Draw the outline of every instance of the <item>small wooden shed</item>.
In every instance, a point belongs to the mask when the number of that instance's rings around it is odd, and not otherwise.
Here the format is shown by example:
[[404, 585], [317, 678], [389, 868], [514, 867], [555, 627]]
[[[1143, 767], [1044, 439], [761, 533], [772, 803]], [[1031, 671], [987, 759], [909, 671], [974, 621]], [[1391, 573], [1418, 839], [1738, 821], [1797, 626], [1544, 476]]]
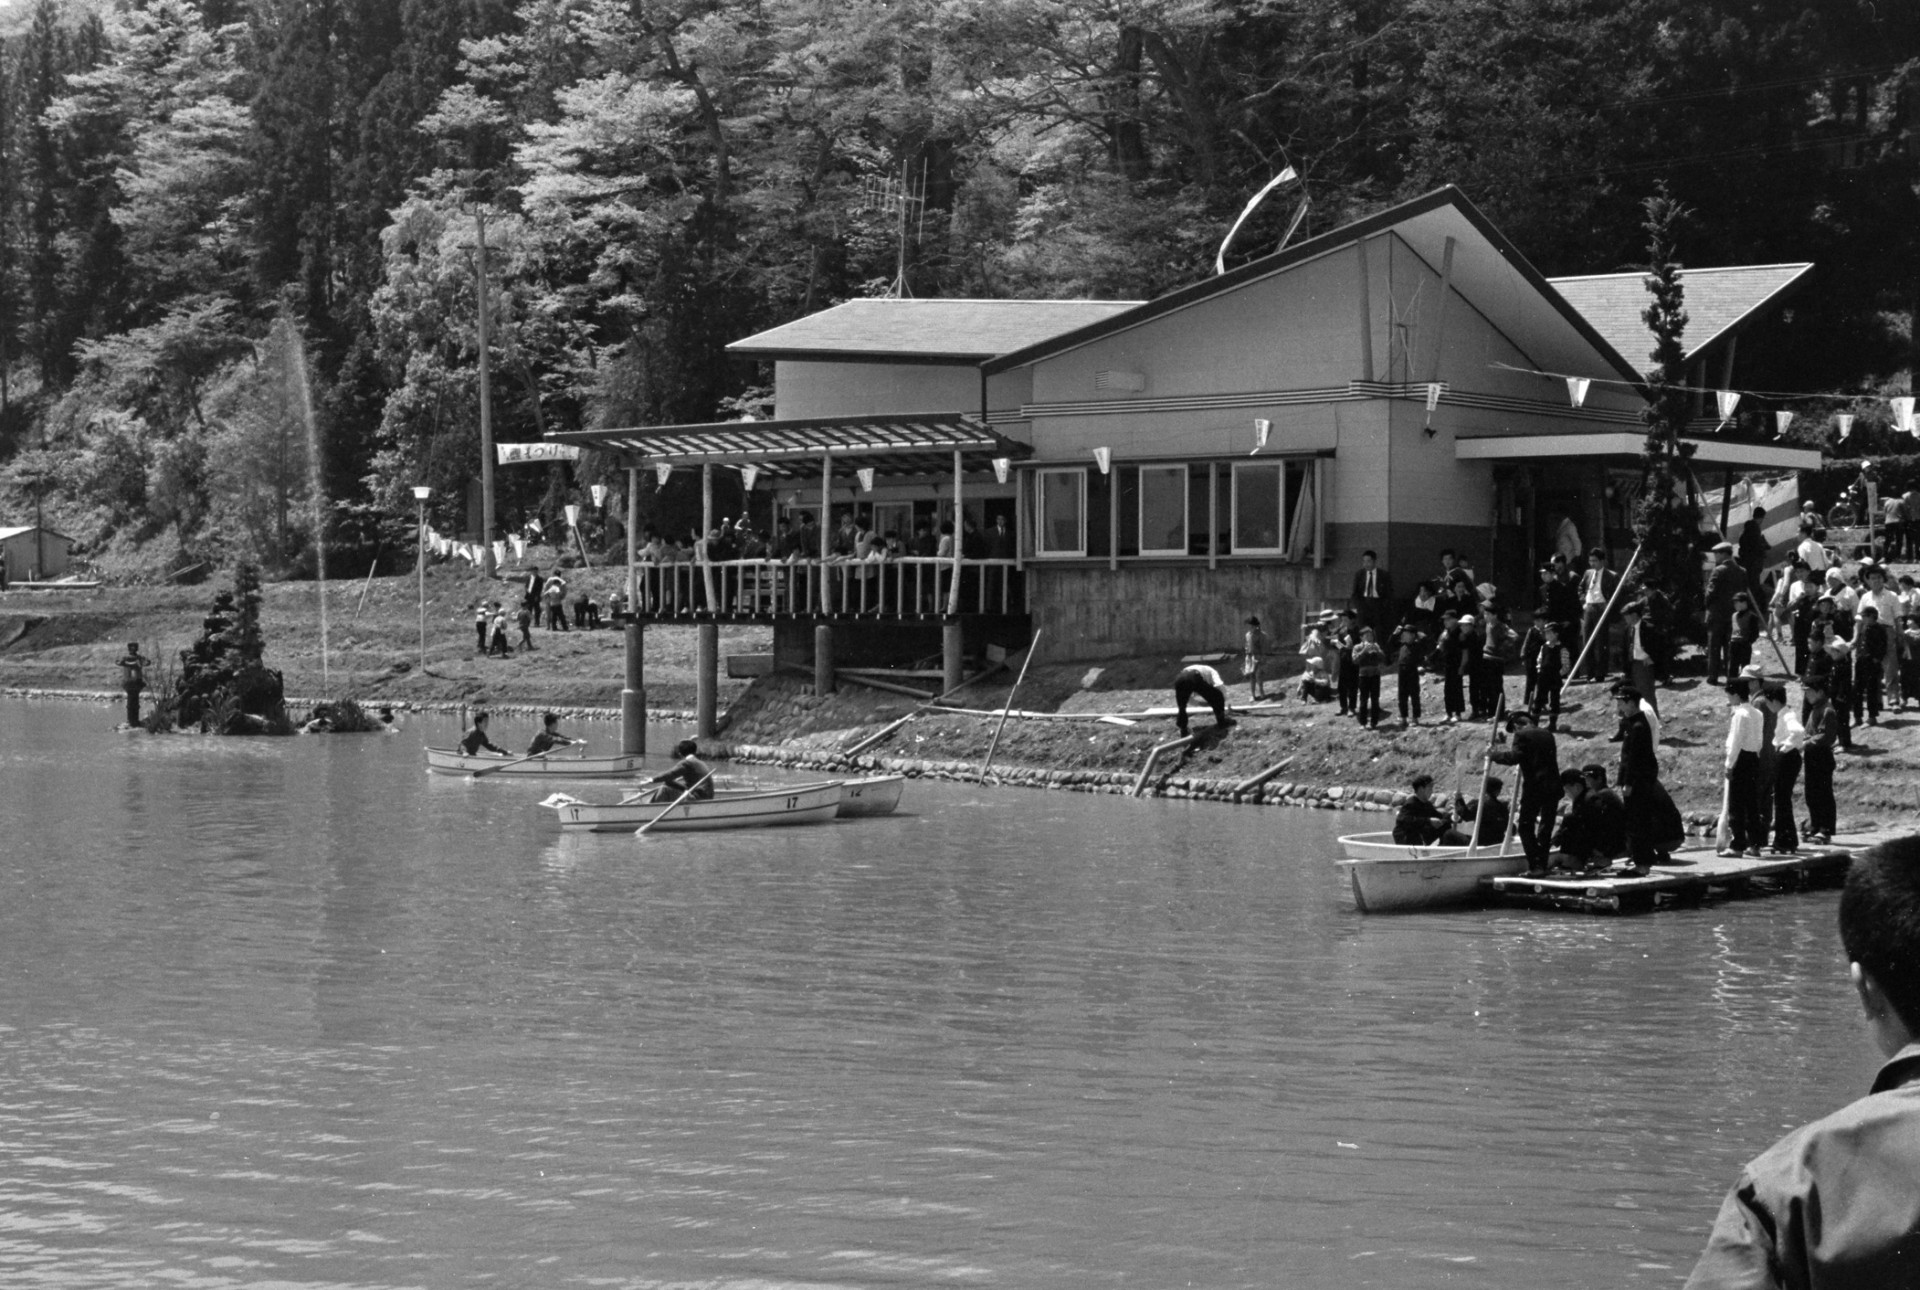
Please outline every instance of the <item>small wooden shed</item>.
[[10, 583], [23, 581], [52, 579], [65, 576], [69, 570], [72, 539], [43, 526], [0, 526], [0, 567], [4, 567], [6, 581]]

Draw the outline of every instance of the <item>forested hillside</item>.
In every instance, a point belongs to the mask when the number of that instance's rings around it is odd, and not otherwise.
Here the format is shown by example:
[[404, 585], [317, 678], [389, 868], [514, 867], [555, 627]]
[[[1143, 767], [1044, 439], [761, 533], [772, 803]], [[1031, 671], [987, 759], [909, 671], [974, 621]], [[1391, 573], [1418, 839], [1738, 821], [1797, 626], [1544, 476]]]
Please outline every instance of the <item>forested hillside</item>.
[[[110, 572], [141, 577], [248, 553], [277, 571], [311, 564], [313, 478], [323, 481], [330, 546], [367, 555], [411, 521], [410, 484], [435, 484], [434, 522], [458, 531], [478, 457], [476, 239], [483, 222], [489, 253], [495, 434], [509, 442], [558, 428], [710, 419], [753, 406], [766, 375], [723, 356], [726, 341], [850, 297], [903, 288], [918, 296], [1149, 296], [1208, 273], [1220, 235], [1250, 193], [1289, 163], [1303, 175], [1309, 234], [1447, 182], [1458, 184], [1548, 274], [1629, 268], [1640, 254], [1639, 201], [1662, 179], [1694, 213], [1680, 244], [1689, 264], [1814, 260], [1821, 271], [1760, 361], [1772, 389], [1868, 389], [1912, 367], [1910, 320], [1920, 288], [1920, 6], [1867, 0], [407, 0], [16, 0], [0, 12], [0, 523], [20, 523], [35, 499]], [[599, 469], [502, 471], [502, 520], [550, 515]], [[1240, 235], [1238, 255], [1271, 250], [1291, 209], [1275, 201]], [[321, 450], [311, 470], [300, 376], [305, 371]]]

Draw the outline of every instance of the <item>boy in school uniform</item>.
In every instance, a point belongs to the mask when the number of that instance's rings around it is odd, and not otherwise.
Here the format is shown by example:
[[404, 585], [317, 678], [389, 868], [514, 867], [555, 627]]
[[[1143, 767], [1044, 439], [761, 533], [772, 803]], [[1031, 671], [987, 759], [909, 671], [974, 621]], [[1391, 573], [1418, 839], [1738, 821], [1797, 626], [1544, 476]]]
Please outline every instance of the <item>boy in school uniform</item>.
[[1339, 653], [1335, 662], [1338, 697], [1338, 711], [1342, 716], [1354, 713], [1358, 706], [1359, 676], [1353, 657], [1353, 648], [1357, 638], [1356, 618], [1351, 611], [1339, 611], [1332, 639]]
[[1452, 609], [1442, 614], [1443, 627], [1438, 646], [1440, 667], [1443, 683], [1443, 710], [1447, 723], [1453, 724], [1466, 714], [1467, 708], [1463, 682], [1466, 660], [1463, 619]]
[[1370, 729], [1377, 728], [1382, 714], [1380, 695], [1381, 691], [1381, 673], [1386, 662], [1384, 650], [1376, 641], [1374, 629], [1370, 626], [1362, 626], [1352, 648], [1352, 657], [1357, 679], [1356, 704], [1356, 717], [1360, 725]]
[[1419, 630], [1413, 623], [1403, 623], [1396, 630], [1397, 642], [1394, 653], [1397, 684], [1397, 699], [1401, 727], [1420, 724], [1422, 713], [1420, 686], [1420, 668], [1424, 651]]
[[1910, 836], [1876, 846], [1852, 864], [1839, 905], [1839, 933], [1851, 983], [1873, 1041], [1885, 1060], [1866, 1096], [1783, 1137], [1744, 1167], [1720, 1208], [1705, 1249], [1686, 1284], [1687, 1290], [1730, 1290], [1734, 1287], [1844, 1287], [1848, 1290], [1903, 1290], [1920, 1284], [1920, 836]]
[[1728, 641], [1728, 665], [1729, 679], [1738, 676], [1752, 661], [1754, 648], [1761, 631], [1761, 620], [1749, 592], [1742, 591], [1735, 594]]
[[1535, 662], [1536, 676], [1532, 703], [1529, 710], [1537, 721], [1543, 712], [1547, 713], [1547, 731], [1557, 733], [1557, 722], [1560, 712], [1568, 650], [1561, 638], [1559, 624], [1549, 621], [1541, 626], [1542, 637]]

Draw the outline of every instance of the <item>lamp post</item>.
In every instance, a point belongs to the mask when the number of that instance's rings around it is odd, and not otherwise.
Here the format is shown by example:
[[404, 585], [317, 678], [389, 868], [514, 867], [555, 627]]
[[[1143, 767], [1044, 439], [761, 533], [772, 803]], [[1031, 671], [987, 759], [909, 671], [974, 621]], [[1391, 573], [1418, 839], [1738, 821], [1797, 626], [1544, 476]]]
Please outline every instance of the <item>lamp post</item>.
[[418, 516], [417, 533], [417, 549], [420, 669], [424, 675], [426, 666], [425, 633], [425, 540], [424, 507], [432, 492], [431, 486], [417, 485], [412, 490], [417, 503]]

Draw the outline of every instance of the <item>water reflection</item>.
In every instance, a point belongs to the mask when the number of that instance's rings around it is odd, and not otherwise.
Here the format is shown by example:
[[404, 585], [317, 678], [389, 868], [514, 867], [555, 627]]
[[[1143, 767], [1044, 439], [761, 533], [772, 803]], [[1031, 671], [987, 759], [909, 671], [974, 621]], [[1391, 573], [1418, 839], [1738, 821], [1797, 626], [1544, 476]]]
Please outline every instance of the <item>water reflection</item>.
[[[1328, 858], [1333, 835], [1376, 819], [915, 783], [899, 817], [801, 829], [646, 838], [561, 835], [535, 803], [554, 786], [426, 777], [418, 744], [453, 737], [451, 721], [393, 736], [242, 742], [111, 737], [103, 709], [0, 704], [0, 828], [17, 840], [0, 863], [0, 1281], [72, 1286], [270, 1283], [806, 1286], [896, 1284], [1493, 1285], [1672, 1283], [1683, 1273], [1736, 1166], [1790, 1123], [1853, 1097], [1871, 1072], [1832, 948], [1832, 895], [1801, 896], [1628, 921], [1504, 913], [1361, 919]], [[89, 767], [79, 810], [71, 767]]]

